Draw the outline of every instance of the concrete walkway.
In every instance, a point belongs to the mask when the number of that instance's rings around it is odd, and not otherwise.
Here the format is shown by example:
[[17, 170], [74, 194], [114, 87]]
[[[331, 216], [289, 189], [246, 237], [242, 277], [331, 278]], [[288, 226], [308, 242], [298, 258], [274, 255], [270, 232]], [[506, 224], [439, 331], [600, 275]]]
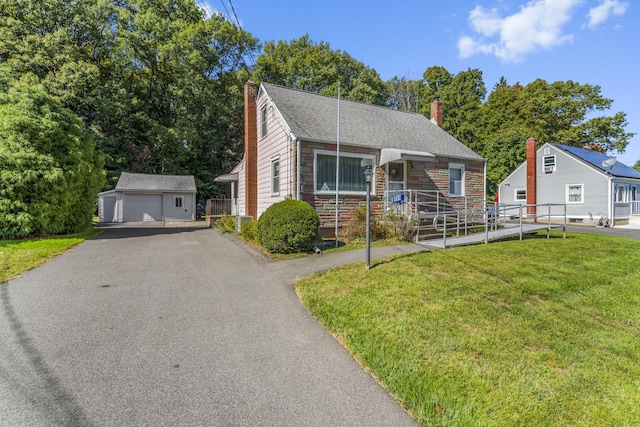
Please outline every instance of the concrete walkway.
[[[0, 287], [0, 426], [416, 426], [414, 421], [302, 307], [291, 285], [295, 277], [346, 263], [364, 261], [364, 251], [325, 254], [275, 263], [237, 240], [208, 228], [111, 228], [52, 261]], [[425, 250], [419, 245], [373, 248], [372, 259], [396, 253]]]

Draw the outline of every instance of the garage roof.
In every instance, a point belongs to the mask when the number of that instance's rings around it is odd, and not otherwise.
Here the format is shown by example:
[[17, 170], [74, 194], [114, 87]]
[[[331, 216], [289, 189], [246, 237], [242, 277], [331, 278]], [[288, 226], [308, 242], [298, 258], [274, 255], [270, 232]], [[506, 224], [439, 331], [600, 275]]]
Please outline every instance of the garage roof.
[[193, 175], [164, 175], [146, 174], [123, 172], [122, 173], [114, 190], [121, 191], [145, 191], [168, 192], [196, 192], [195, 180]]

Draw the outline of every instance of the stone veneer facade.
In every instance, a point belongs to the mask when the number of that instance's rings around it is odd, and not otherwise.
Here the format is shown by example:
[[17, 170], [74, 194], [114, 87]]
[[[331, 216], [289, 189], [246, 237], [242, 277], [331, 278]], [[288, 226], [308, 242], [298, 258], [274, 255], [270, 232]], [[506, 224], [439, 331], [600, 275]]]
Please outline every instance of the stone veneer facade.
[[[465, 168], [465, 194], [470, 202], [479, 203], [484, 202], [484, 162], [480, 160], [472, 160], [449, 157], [437, 157], [434, 161], [426, 162], [411, 160], [407, 161], [407, 188], [422, 191], [438, 191], [454, 206], [464, 207], [464, 197], [447, 197], [450, 163], [463, 164]], [[319, 150], [336, 151], [336, 144], [302, 142], [301, 147], [301, 198], [312, 205], [316, 210], [320, 218], [321, 229], [330, 230], [335, 228], [335, 194], [316, 194], [314, 190], [314, 151]], [[348, 194], [339, 196], [339, 225], [344, 227], [357, 209], [366, 204], [366, 195], [361, 195]], [[371, 195], [371, 208], [373, 214], [382, 214], [384, 207], [384, 196], [386, 177], [386, 167], [376, 166], [375, 177], [375, 188]], [[377, 163], [380, 157], [380, 150], [360, 147], [341, 146], [341, 153], [355, 153], [375, 155]]]

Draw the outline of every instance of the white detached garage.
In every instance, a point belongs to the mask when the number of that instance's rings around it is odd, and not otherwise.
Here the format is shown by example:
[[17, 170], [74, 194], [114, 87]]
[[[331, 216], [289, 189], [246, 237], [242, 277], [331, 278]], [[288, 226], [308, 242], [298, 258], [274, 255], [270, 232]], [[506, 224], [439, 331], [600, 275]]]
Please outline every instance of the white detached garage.
[[163, 175], [143, 174], [123, 172], [120, 177], [114, 190], [99, 193], [99, 219], [100, 223], [151, 221], [195, 221], [196, 199], [196, 189], [194, 177], [190, 175]]

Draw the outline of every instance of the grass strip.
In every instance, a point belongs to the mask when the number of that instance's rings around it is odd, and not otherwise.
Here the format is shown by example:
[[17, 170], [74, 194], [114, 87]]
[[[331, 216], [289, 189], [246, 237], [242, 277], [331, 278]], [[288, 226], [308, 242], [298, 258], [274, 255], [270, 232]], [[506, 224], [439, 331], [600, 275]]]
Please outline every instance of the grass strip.
[[0, 283], [3, 283], [14, 278], [19, 277], [22, 273], [38, 266], [58, 255], [65, 252], [70, 248], [100, 233], [102, 230], [92, 229], [88, 229], [87, 231], [80, 233], [68, 235], [24, 240], [0, 240]]
[[367, 271], [361, 263], [302, 278], [296, 282], [296, 291], [310, 311], [414, 416], [421, 425], [478, 426], [631, 425], [640, 424], [640, 271], [637, 267], [640, 240], [583, 234], [570, 234], [567, 239], [541, 238], [496, 243], [392, 257], [376, 263]]

